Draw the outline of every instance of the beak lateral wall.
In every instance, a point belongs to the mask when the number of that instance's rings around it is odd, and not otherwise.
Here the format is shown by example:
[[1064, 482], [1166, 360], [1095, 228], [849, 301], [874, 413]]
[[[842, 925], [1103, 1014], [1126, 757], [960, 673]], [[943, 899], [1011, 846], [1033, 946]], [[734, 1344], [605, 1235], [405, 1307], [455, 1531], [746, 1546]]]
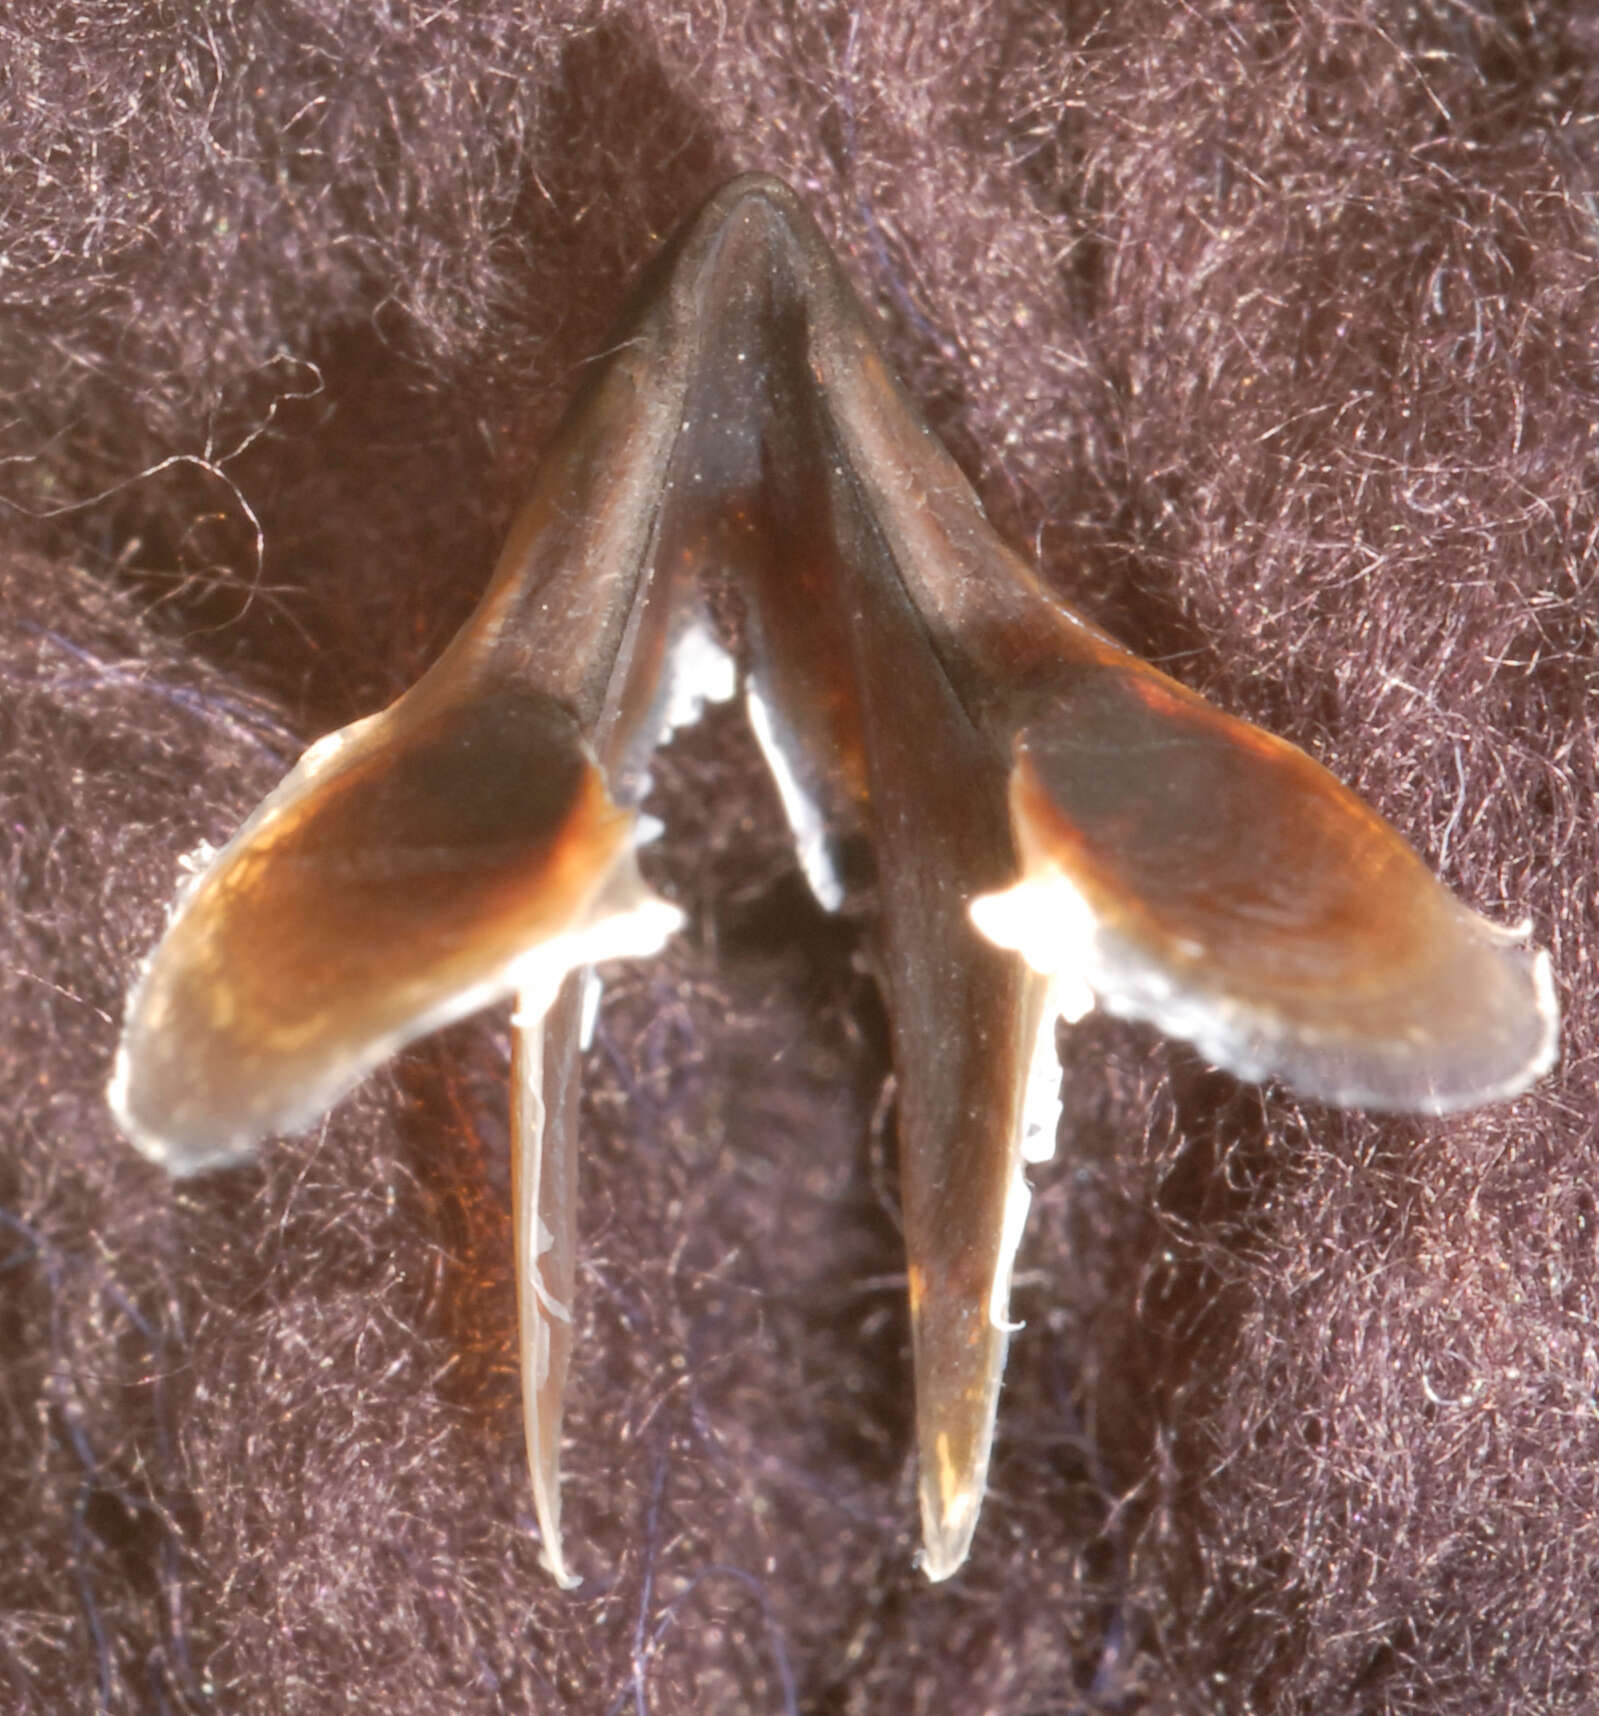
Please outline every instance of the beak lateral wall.
[[[1027, 1199], [1023, 1168], [1050, 1139], [1054, 1020], [1091, 1004], [1158, 1024], [1244, 1078], [1283, 1077], [1322, 1100], [1436, 1111], [1515, 1094], [1553, 1062], [1559, 1027], [1547, 962], [1454, 901], [1387, 824], [1297, 749], [1219, 713], [1066, 610], [992, 531], [971, 488], [901, 391], [819, 232], [788, 189], [748, 177], [726, 186], [672, 244], [607, 361], [566, 416], [479, 608], [429, 674], [387, 711], [320, 742], [183, 895], [131, 998], [110, 1101], [126, 1135], [177, 1173], [232, 1161], [265, 1135], [305, 1124], [409, 1039], [509, 992], [518, 994], [514, 1110], [519, 1298], [529, 1454], [547, 1564], [563, 1585], [558, 1456], [576, 1274], [576, 1132], [585, 970], [597, 961], [655, 951], [679, 918], [638, 879], [635, 857], [652, 750], [703, 701], [745, 686], [818, 896], [838, 903], [828, 845], [847, 832], [871, 851], [875, 888], [874, 956], [889, 1008], [899, 1116], [926, 1572], [942, 1579], [966, 1559], [984, 1490], [1007, 1338], [1009, 1281]], [[716, 665], [710, 591], [739, 608], [738, 676]]]

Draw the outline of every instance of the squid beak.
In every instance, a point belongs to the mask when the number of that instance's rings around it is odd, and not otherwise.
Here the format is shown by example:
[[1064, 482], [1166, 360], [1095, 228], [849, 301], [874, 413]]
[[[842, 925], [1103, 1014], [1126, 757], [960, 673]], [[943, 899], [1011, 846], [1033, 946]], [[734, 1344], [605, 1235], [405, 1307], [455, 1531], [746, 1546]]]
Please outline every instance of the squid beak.
[[517, 994], [513, 1088], [517, 1257], [528, 1450], [547, 1566], [563, 1585], [558, 1456], [576, 1288], [577, 1089], [592, 966], [657, 950], [680, 917], [640, 880], [636, 860], [652, 751], [708, 701], [744, 692], [817, 899], [835, 909], [845, 900], [834, 857], [846, 837], [871, 853], [873, 955], [890, 1014], [899, 1121], [926, 1573], [943, 1579], [965, 1560], [983, 1499], [1008, 1334], [1010, 1277], [1028, 1200], [1024, 1169], [1052, 1149], [1058, 1108], [1054, 1024], [1094, 1006], [1156, 1023], [1244, 1078], [1283, 1077], [1321, 1100], [1434, 1111], [1513, 1095], [1552, 1064], [1559, 1032], [1548, 962], [1454, 901], [1382, 819], [1297, 750], [1211, 708], [1068, 611], [993, 533], [971, 488], [889, 374], [866, 318], [794, 194], [770, 179], [741, 178], [718, 194], [667, 251], [605, 364], [566, 416], [479, 608], [434, 668], [389, 710], [321, 742], [190, 885], [132, 994], [110, 1101], [127, 1136], [179, 1174], [233, 1160], [266, 1135], [306, 1124], [402, 1043], [501, 996]]

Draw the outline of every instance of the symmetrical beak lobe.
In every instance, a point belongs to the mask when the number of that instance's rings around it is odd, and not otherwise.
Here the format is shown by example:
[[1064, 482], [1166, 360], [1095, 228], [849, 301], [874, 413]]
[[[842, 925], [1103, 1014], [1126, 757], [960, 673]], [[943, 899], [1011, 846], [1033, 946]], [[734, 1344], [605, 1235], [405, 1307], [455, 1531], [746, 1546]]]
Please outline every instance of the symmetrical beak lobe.
[[[1243, 1078], [1281, 1078], [1323, 1101], [1435, 1112], [1515, 1094], [1552, 1064], [1559, 1028], [1547, 960], [1455, 901], [1387, 824], [1301, 751], [1211, 707], [1064, 608], [992, 531], [971, 488], [890, 375], [865, 315], [794, 194], [768, 178], [726, 186], [674, 241], [610, 357], [565, 417], [480, 606], [429, 674], [387, 710], [318, 743], [183, 894], [131, 997], [110, 1100], [127, 1136], [179, 1174], [234, 1160], [266, 1135], [305, 1125], [404, 1042], [505, 994], [515, 994], [515, 1215], [528, 1451], [548, 1566], [570, 1583], [559, 1532], [558, 1456], [576, 1288], [577, 1095], [597, 963], [656, 951], [681, 917], [643, 884], [636, 865], [652, 751], [706, 703], [744, 693], [817, 899], [841, 904], [837, 851], [846, 838], [872, 855], [874, 958], [892, 1020], [927, 1573], [942, 1579], [965, 1560], [983, 1496], [1008, 1333], [1009, 1282], [1028, 1198], [1024, 1167], [1052, 1150], [1058, 1106], [1054, 1022], [1094, 1006], [1160, 1026]], [[711, 618], [732, 605], [736, 637]]]

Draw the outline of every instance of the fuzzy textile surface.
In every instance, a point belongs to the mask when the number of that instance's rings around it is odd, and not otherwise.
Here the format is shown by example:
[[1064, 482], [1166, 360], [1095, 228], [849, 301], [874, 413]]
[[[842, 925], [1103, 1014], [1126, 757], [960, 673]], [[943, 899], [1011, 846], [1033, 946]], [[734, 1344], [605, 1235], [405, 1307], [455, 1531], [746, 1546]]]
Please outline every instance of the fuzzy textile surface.
[[[1599, 1709], [1599, 1269], [1595, 795], [1599, 625], [1599, 23], [1562, 0], [1062, 0], [860, 8], [761, 0], [7, 1], [0, 25], [0, 1701], [32, 1713], [978, 1713], [1577, 1713]], [[938, 1588], [916, 1571], [911, 1395], [884, 1018], [857, 959], [861, 930], [811, 907], [743, 717], [719, 710], [660, 759], [652, 879], [691, 912], [689, 931], [611, 985], [586, 1074], [579, 1329], [565, 1459], [570, 1595], [538, 1570], [515, 1375], [503, 1012], [426, 1040], [259, 1164], [174, 1185], [118, 1139], [102, 1100], [124, 996], [192, 848], [224, 837], [313, 737], [389, 701], [434, 657], [481, 591], [511, 509], [641, 261], [723, 178], [754, 167], [793, 182], [837, 245], [904, 378], [1009, 535], [1077, 607], [1216, 702], [1302, 744], [1380, 808], [1469, 903], [1551, 948], [1567, 1022], [1561, 1067], [1517, 1102], [1439, 1122], [1341, 1113], [1235, 1082], [1145, 1030], [1095, 1017], [1061, 1034], [1065, 1109], [1056, 1161], [1037, 1170], [990, 1494], [969, 1566]]]

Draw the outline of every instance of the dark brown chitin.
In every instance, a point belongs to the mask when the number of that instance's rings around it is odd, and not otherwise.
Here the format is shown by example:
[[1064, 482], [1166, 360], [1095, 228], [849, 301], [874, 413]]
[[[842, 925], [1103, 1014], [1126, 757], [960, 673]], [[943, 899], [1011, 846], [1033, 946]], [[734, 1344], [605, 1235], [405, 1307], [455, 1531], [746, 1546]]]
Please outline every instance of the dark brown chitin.
[[[429, 674], [389, 710], [321, 742], [188, 889], [132, 996], [111, 1100], [128, 1135], [180, 1173], [230, 1159], [268, 1133], [305, 1123], [402, 1042], [499, 995], [516, 993], [514, 1090], [518, 1267], [529, 1457], [547, 1564], [569, 1582], [559, 1534], [559, 1448], [575, 1289], [577, 1085], [595, 962], [655, 950], [679, 916], [640, 882], [634, 860], [652, 750], [707, 699], [744, 691], [819, 900], [842, 903], [835, 862], [845, 839], [870, 853], [874, 963], [888, 1002], [899, 1111], [926, 1571], [946, 1577], [966, 1556], [983, 1494], [1005, 1350], [1010, 1272], [1027, 1198], [1023, 1163], [1049, 1151], [1054, 1129], [1053, 1021], [1094, 1004], [1157, 1023], [1244, 1077], [1285, 1077], [1319, 1099], [1435, 1111], [1515, 1093], [1551, 1064], [1558, 1029], [1547, 962], [1452, 899], [1388, 825], [1300, 751], [1210, 707], [1064, 608], [992, 531], [970, 486], [907, 401], [817, 229], [785, 186], [751, 177], [727, 185], [674, 241], [548, 453], [479, 608]], [[732, 605], [739, 636], [721, 637], [710, 615]]]

